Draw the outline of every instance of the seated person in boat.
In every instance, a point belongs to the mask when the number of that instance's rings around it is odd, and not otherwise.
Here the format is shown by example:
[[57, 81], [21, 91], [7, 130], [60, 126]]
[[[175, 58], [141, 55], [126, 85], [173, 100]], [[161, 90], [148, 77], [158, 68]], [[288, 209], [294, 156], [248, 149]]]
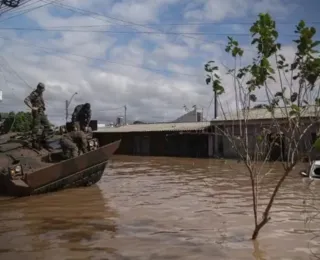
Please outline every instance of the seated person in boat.
[[76, 124], [73, 131], [64, 134], [60, 141], [61, 148], [62, 148], [64, 156], [68, 159], [73, 158], [78, 156], [80, 151], [84, 153], [88, 152], [88, 150], [87, 145], [88, 145], [86, 136], [83, 132], [79, 130], [79, 124]]
[[91, 105], [88, 103], [84, 103], [86, 104], [81, 104], [75, 107], [74, 111], [72, 115], [72, 123], [74, 123], [78, 122], [80, 125], [80, 130], [85, 132], [88, 127], [91, 120]]

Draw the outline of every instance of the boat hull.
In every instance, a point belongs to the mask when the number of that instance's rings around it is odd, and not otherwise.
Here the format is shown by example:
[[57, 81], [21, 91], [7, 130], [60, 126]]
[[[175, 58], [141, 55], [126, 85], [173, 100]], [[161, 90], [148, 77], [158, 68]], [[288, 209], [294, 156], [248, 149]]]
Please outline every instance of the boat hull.
[[20, 197], [21, 196], [26, 196], [39, 194], [56, 191], [68, 188], [73, 188], [81, 186], [88, 186], [96, 183], [101, 179], [109, 159], [119, 147], [121, 140], [103, 146], [95, 150], [71, 159], [36, 170], [32, 170], [24, 175], [24, 177], [20, 179], [7, 179], [2, 181], [3, 191], [4, 195]]
[[30, 194], [31, 195], [41, 194], [45, 193], [58, 191], [63, 189], [81, 187], [86, 186], [90, 186], [96, 184], [101, 178], [107, 165], [107, 161], [103, 163], [99, 164], [84, 170], [76, 173], [72, 175], [67, 176], [52, 183], [50, 183], [46, 185], [39, 188], [33, 189]]

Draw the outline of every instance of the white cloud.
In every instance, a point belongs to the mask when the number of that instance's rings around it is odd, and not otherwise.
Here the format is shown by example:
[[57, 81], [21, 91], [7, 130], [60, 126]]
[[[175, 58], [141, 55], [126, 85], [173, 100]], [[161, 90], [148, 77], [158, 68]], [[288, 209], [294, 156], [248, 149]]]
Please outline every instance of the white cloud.
[[[185, 104], [190, 107], [195, 104], [206, 109], [212, 97], [212, 89], [205, 84], [204, 63], [212, 59], [231, 66], [230, 59], [224, 52], [225, 37], [192, 35], [123, 34], [99, 33], [95, 30], [158, 32], [155, 26], [140, 27], [128, 25], [120, 27], [114, 24], [125, 24], [118, 21], [125, 20], [135, 23], [169, 23], [169, 15], [175, 23], [184, 23], [191, 19], [206, 21], [226, 21], [230, 18], [244, 18], [254, 12], [270, 10], [285, 16], [293, 10], [279, 0], [271, 0], [255, 1], [251, 0], [195, 1], [187, 3], [181, 0], [155, 0], [151, 1], [141, 0], [120, 1], [104, 0], [89, 1], [69, 0], [62, 3], [108, 15], [108, 18], [92, 14], [88, 15], [70, 12], [66, 17], [57, 14], [57, 10], [64, 10], [56, 6], [49, 5], [28, 13], [26, 17], [44, 28], [55, 27], [60, 29], [87, 30], [87, 32], [73, 32], [1, 31], [1, 36], [12, 40], [1, 42], [0, 66], [4, 72], [0, 74], [4, 100], [3, 107], [7, 110], [27, 110], [22, 101], [31, 90], [6, 64], [5, 59], [14, 71], [33, 88], [41, 81], [48, 85], [44, 95], [47, 102], [47, 112], [51, 121], [58, 123], [64, 122], [65, 101], [78, 91], [72, 102], [70, 112], [77, 103], [88, 102], [92, 103], [94, 117], [100, 121], [115, 120], [116, 116], [123, 115], [123, 106], [127, 105], [128, 118], [134, 120], [172, 120], [184, 113], [183, 106]], [[200, 26], [173, 25], [160, 27], [167, 32], [198, 32], [204, 29]], [[235, 105], [231, 77], [224, 78], [227, 92], [223, 99], [228, 101], [229, 105]], [[30, 21], [22, 23], [21, 16], [15, 18], [14, 27], [33, 27]], [[240, 31], [239, 25], [228, 26], [231, 33]], [[213, 28], [206, 26], [207, 31], [215, 31], [218, 27]], [[290, 56], [292, 52], [289, 48], [284, 51]], [[253, 58], [248, 51], [247, 61]], [[179, 13], [188, 20], [180, 19]], [[209, 116], [213, 115], [211, 106]], [[2, 27], [8, 27], [3, 22]], [[248, 44], [246, 39], [243, 44]]]
[[176, 44], [166, 43], [163, 46], [156, 50], [155, 50], [154, 54], [160, 58], [166, 59], [164, 58], [180, 59], [184, 59], [188, 58], [189, 54], [189, 52], [188, 48], [184, 46], [180, 46]]
[[286, 15], [298, 6], [294, 4], [285, 4], [284, 1], [274, 0], [262, 0], [258, 1], [254, 0], [208, 0], [210, 1], [203, 0], [199, 0], [202, 4], [202, 9], [199, 9], [196, 5], [194, 9], [187, 8], [189, 9], [185, 13], [185, 17], [189, 19], [196, 20], [203, 20], [220, 21], [227, 18], [237, 18], [255, 15], [261, 12], [269, 12], [275, 15]]
[[137, 23], [144, 23], [153, 21], [157, 20], [160, 10], [169, 5], [177, 2], [177, 0], [151, 0], [153, 1], [145, 0], [141, 0], [129, 1], [123, 0], [115, 3], [111, 9], [111, 13], [127, 20]]

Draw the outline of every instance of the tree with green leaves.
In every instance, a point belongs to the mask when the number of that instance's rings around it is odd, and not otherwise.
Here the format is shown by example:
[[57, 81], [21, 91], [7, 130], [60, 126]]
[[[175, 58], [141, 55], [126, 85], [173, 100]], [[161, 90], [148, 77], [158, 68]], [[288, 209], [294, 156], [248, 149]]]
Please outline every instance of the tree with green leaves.
[[[305, 21], [300, 21], [295, 30], [297, 37], [294, 41], [296, 48], [294, 57], [285, 57], [282, 52], [282, 46], [278, 41], [278, 33], [275, 22], [269, 14], [260, 14], [256, 22], [251, 26], [250, 31], [252, 39], [251, 45], [256, 48], [256, 56], [249, 65], [242, 66], [245, 51], [233, 37], [228, 37], [228, 42], [225, 51], [230, 54], [234, 61], [234, 69], [226, 68], [226, 74], [232, 77], [237, 107], [237, 113], [225, 113], [221, 100], [226, 91], [223, 80], [219, 75], [221, 70], [214, 61], [210, 61], [204, 66], [207, 73], [206, 83], [211, 86], [218, 99], [223, 116], [223, 126], [217, 127], [218, 134], [222, 134], [230, 143], [245, 165], [247, 170], [251, 185], [254, 221], [254, 230], [251, 239], [256, 239], [260, 230], [270, 221], [270, 212], [277, 194], [288, 175], [301, 160], [315, 150], [320, 148], [320, 139], [310, 142], [311, 131], [319, 131], [319, 111], [320, 103], [319, 94], [320, 88], [317, 83], [320, 73], [320, 58], [317, 48], [320, 42], [313, 39], [316, 33], [316, 28], [306, 26]], [[271, 170], [267, 168], [271, 153], [276, 146], [285, 152], [280, 152], [280, 160], [283, 167], [283, 171], [278, 178], [266, 205], [260, 205], [258, 199], [258, 193], [262, 179]], [[254, 114], [264, 109], [267, 120], [262, 120], [254, 125], [250, 119], [254, 119]], [[261, 97], [268, 100], [263, 104]], [[292, 58], [292, 63], [286, 60]]]
[[31, 112], [25, 112], [21, 111], [16, 113], [14, 112], [10, 112], [7, 118], [4, 120], [3, 125], [3, 132], [28, 132], [32, 130], [32, 125], [33, 121]]

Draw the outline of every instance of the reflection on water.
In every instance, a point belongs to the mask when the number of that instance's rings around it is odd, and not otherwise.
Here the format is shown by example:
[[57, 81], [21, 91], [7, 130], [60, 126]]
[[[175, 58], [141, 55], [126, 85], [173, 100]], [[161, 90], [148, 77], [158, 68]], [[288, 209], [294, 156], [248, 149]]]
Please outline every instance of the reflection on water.
[[0, 227], [0, 259], [64, 259], [68, 256], [78, 259], [88, 259], [89, 256], [103, 256], [105, 252], [115, 252], [115, 249], [109, 247], [103, 242], [113, 238], [117, 231], [117, 227], [114, 220], [118, 216], [116, 211], [110, 209], [107, 204], [108, 202], [98, 186], [94, 186], [87, 189], [82, 189], [66, 190], [61, 192], [37, 196], [26, 198], [1, 201], [0, 217], [2, 224]]
[[[310, 259], [317, 251], [320, 239], [319, 216], [319, 192], [320, 182], [303, 182], [297, 174], [289, 177], [277, 199], [276, 204], [272, 211], [272, 220], [263, 230], [258, 241], [253, 242], [249, 240], [253, 227], [252, 222], [251, 193], [248, 179], [240, 164], [234, 163], [230, 166], [222, 161], [189, 159], [127, 157], [119, 156], [114, 159], [100, 183], [96, 186], [19, 199], [0, 200], [0, 259], [170, 259], [258, 259], [262, 260], [273, 259]], [[259, 200], [261, 205], [265, 204], [277, 177], [277, 170], [275, 166], [273, 171], [262, 180]]]

